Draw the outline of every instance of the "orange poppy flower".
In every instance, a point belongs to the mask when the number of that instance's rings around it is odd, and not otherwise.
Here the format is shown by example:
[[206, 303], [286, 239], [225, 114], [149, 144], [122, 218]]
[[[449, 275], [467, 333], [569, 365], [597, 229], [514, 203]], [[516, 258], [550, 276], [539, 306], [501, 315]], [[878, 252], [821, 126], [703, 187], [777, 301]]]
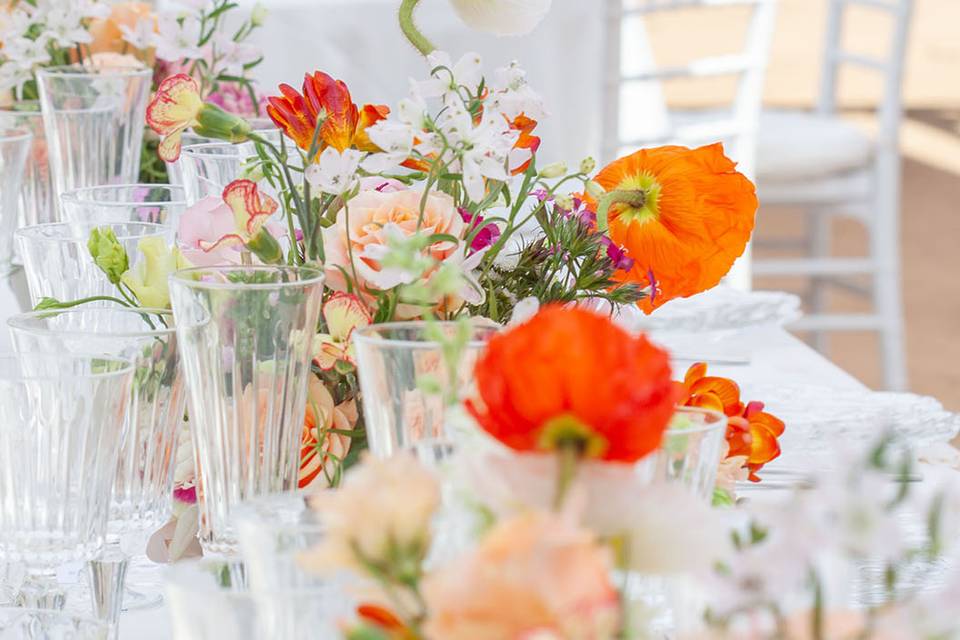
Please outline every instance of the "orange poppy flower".
[[603, 315], [581, 309], [547, 306], [530, 320], [493, 337], [474, 368], [479, 397], [465, 404], [482, 428], [509, 447], [523, 451], [553, 449], [571, 439], [581, 445], [583, 453], [609, 461], [634, 462], [656, 449], [674, 412], [676, 395], [670, 379], [669, 355], [649, 342], [644, 336], [632, 336]]
[[743, 252], [752, 232], [758, 204], [754, 185], [735, 169], [735, 163], [724, 155], [721, 143], [695, 149], [673, 146], [645, 149], [615, 161], [600, 171], [594, 179], [609, 193], [617, 191], [626, 196], [633, 195], [635, 202], [618, 202], [609, 208], [609, 235], [615, 244], [626, 248], [635, 263], [630, 270], [619, 274], [620, 279], [651, 287], [651, 294], [638, 303], [646, 314], [671, 299], [690, 296], [715, 286]]
[[390, 110], [384, 105], [365, 105], [361, 110], [353, 102], [346, 84], [320, 71], [305, 75], [301, 93], [285, 83], [278, 87], [282, 95], [268, 98], [267, 114], [276, 125], [302, 149], [309, 150], [312, 143], [320, 114], [325, 115], [318, 139], [318, 152], [329, 145], [342, 152], [351, 146], [363, 151], [379, 151], [366, 134], [366, 128], [387, 116]]
[[764, 405], [760, 402], [742, 403], [739, 386], [733, 380], [717, 376], [707, 376], [707, 364], [695, 363], [688, 370], [682, 383], [677, 383], [680, 405], [722, 411], [728, 418], [728, 428], [726, 437], [729, 447], [727, 457], [743, 456], [747, 457], [746, 466], [750, 472], [750, 479], [755, 482], [761, 480], [756, 474], [763, 466], [779, 456], [781, 452], [778, 439], [785, 429], [783, 421], [773, 415], [763, 411]]

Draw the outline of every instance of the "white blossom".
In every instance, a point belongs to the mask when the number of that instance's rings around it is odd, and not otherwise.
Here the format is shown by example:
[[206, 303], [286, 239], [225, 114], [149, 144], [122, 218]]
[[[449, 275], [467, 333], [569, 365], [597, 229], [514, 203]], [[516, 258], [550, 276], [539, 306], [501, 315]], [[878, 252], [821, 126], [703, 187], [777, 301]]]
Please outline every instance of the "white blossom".
[[199, 45], [200, 35], [200, 23], [196, 17], [188, 14], [179, 17], [171, 14], [165, 14], [160, 16], [158, 20], [157, 31], [153, 38], [157, 58], [168, 61], [174, 62], [182, 60], [194, 60], [203, 58], [204, 54]]
[[317, 161], [305, 170], [306, 177], [311, 186], [325, 193], [336, 195], [346, 195], [358, 185], [357, 171], [363, 154], [355, 149], [347, 149], [341, 152], [329, 145], [320, 155]]
[[70, 48], [79, 43], [84, 44], [92, 42], [92, 36], [86, 29], [81, 21], [81, 15], [68, 7], [50, 9], [45, 16], [44, 24], [45, 28], [41, 37], [54, 41], [59, 47]]
[[467, 25], [478, 30], [501, 36], [512, 36], [525, 35], [534, 29], [542, 20], [550, 9], [552, 0], [450, 0], [456, 11]]

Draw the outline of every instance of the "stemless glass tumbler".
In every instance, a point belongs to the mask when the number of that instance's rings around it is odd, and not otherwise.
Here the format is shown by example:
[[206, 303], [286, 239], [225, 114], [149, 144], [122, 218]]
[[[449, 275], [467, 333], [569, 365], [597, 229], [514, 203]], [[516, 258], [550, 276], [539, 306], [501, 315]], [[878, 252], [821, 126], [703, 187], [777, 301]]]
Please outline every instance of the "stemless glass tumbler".
[[22, 226], [56, 221], [56, 214], [45, 133], [39, 100], [16, 101], [12, 105], [0, 106], [0, 129], [22, 129], [31, 133], [33, 137], [27, 159], [20, 194], [18, 226]]
[[[430, 332], [438, 330], [451, 337], [462, 328], [457, 322], [427, 323], [422, 321], [370, 324], [354, 332], [358, 376], [362, 393], [363, 413], [370, 452], [379, 457], [388, 457], [421, 441], [443, 439], [449, 435], [444, 433], [448, 407], [444, 399], [452, 393], [463, 396], [472, 378], [473, 367], [486, 343], [501, 327], [489, 321], [473, 322], [469, 325], [470, 336], [460, 355], [456, 371], [450, 371], [445, 360], [443, 346]], [[438, 393], [429, 393], [424, 390], [428, 386], [437, 387]]]
[[0, 129], [0, 276], [10, 270], [13, 254], [13, 233], [17, 226], [19, 198], [26, 164], [32, 141], [31, 132], [21, 129]]
[[105, 534], [111, 494], [134, 367], [127, 360], [102, 356], [35, 354], [0, 356], [0, 464], [5, 479], [0, 484], [0, 562], [21, 563], [28, 572], [17, 601], [26, 606], [63, 607], [63, 596], [56, 583], [55, 568], [65, 563], [92, 559], [100, 552]]
[[314, 339], [322, 299], [323, 275], [317, 268], [237, 266], [185, 269], [170, 276], [170, 294], [176, 321], [180, 352], [189, 392], [190, 419], [199, 468], [200, 540], [206, 553], [236, 553], [237, 543], [231, 520], [231, 509], [243, 500], [297, 488], [299, 457]]
[[711, 501], [724, 446], [728, 419], [721, 412], [691, 407], [679, 407], [664, 435], [660, 448], [656, 455], [656, 476], [658, 480], [679, 483], [688, 488], [695, 494], [707, 501]]
[[63, 221], [71, 223], [108, 223], [141, 222], [162, 224], [176, 228], [180, 215], [187, 207], [185, 193], [182, 187], [165, 184], [124, 184], [122, 185], [105, 185], [76, 189], [60, 195]]
[[[51, 297], [61, 301], [71, 301], [96, 296], [116, 298], [118, 294], [117, 288], [98, 267], [91, 254], [88, 245], [91, 232], [95, 229], [110, 229], [126, 252], [131, 269], [135, 267], [142, 258], [138, 248], [140, 241], [149, 238], [162, 238], [168, 245], [173, 243], [174, 229], [168, 226], [150, 223], [52, 223], [20, 228], [15, 235], [25, 271], [32, 302], [36, 304], [44, 297]], [[114, 305], [109, 301], [100, 301], [104, 304]]]
[[40, 69], [37, 73], [38, 85], [48, 148], [50, 166], [56, 195], [75, 188], [108, 184], [128, 184], [137, 182], [147, 102], [150, 92], [153, 72], [150, 68], [90, 67], [79, 64]]

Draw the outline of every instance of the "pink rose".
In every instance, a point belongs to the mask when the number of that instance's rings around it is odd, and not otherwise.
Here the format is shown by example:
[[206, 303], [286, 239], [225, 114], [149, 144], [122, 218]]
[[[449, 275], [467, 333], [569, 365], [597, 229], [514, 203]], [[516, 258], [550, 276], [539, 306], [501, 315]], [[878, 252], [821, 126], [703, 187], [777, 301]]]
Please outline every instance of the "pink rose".
[[568, 640], [589, 640], [614, 637], [619, 619], [618, 595], [610, 580], [610, 558], [591, 533], [577, 527], [568, 519], [554, 513], [528, 512], [500, 523], [485, 537], [475, 551], [425, 578], [422, 588], [429, 613], [424, 629], [426, 637], [465, 640], [487, 640], [491, 638], [564, 638]]
[[[380, 262], [388, 250], [388, 242], [391, 237], [410, 237], [417, 231], [422, 193], [416, 190], [382, 191], [371, 190], [361, 192], [348, 202], [348, 210], [340, 211], [336, 224], [322, 231], [326, 260], [327, 285], [335, 290], [347, 291], [347, 282], [341, 268], [347, 272], [361, 291], [384, 290], [412, 282], [419, 274], [410, 274], [398, 269], [383, 269]], [[421, 229], [425, 234], [448, 234], [458, 238], [463, 237], [466, 227], [454, 204], [453, 198], [444, 193], [433, 191], [427, 196]], [[436, 260], [441, 262], [453, 256], [458, 251], [455, 243], [440, 240], [426, 249], [427, 253]], [[352, 266], [350, 259], [351, 249], [353, 256]]]

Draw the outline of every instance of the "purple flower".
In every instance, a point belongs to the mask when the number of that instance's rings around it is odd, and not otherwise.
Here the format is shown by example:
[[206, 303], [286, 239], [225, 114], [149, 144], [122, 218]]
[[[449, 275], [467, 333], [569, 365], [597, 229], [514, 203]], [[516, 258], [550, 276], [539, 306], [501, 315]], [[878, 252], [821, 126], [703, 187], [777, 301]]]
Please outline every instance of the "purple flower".
[[530, 192], [530, 196], [536, 197], [540, 202], [550, 201], [554, 201], [554, 197], [545, 189], [541, 188]]
[[493, 223], [484, 224], [484, 218], [478, 214], [472, 214], [467, 209], [460, 207], [458, 211], [463, 221], [470, 225], [470, 232], [477, 228], [480, 228], [473, 237], [470, 246], [471, 253], [477, 252], [493, 245], [499, 238], [502, 232], [497, 225]]
[[612, 261], [614, 267], [618, 270], [628, 271], [634, 266], [635, 260], [627, 255], [627, 251], [612, 241], [608, 236], [601, 234], [601, 242], [605, 245], [608, 258]]

